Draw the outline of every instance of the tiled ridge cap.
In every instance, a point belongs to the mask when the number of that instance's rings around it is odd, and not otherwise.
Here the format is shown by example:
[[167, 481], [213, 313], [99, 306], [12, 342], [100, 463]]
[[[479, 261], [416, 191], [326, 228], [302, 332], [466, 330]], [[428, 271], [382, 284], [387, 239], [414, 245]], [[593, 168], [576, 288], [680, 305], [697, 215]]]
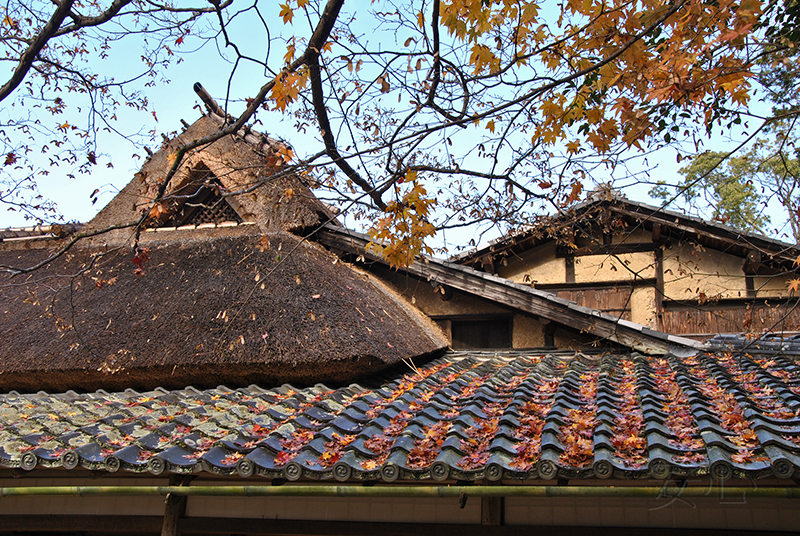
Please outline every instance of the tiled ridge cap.
[[[699, 217], [633, 200], [623, 196], [614, 196], [610, 199], [596, 195], [571, 207], [568, 212], [575, 213], [583, 211], [595, 206], [604, 204], [637, 213], [641, 216], [647, 218], [653, 215], [674, 219], [677, 225], [681, 221], [710, 228], [716, 230], [720, 237], [726, 236], [732, 239], [744, 240], [754, 243], [759, 247], [769, 249], [778, 250], [782, 253], [788, 251], [798, 251], [798, 245], [786, 242], [757, 233], [738, 229], [718, 222], [708, 221]], [[490, 253], [491, 248], [502, 245], [534, 231], [539, 227], [532, 225], [527, 225], [511, 231], [482, 245], [477, 246], [453, 256], [452, 261], [459, 262], [479, 256], [483, 253]], [[557, 220], [563, 215], [557, 214], [551, 217]]]
[[760, 353], [777, 353], [789, 355], [800, 355], [800, 334], [791, 334], [773, 333], [758, 335], [739, 333], [737, 334], [718, 334], [706, 341], [707, 348], [737, 352]]
[[[431, 258], [417, 259], [412, 265], [404, 270], [412, 274], [426, 278], [433, 283], [439, 283], [507, 305], [602, 337], [646, 353], [663, 353], [671, 352], [685, 355], [705, 348], [704, 344], [690, 339], [650, 329], [643, 325], [612, 316], [559, 297], [549, 292], [512, 282], [504, 278], [476, 270], [470, 267], [447, 261]], [[316, 238], [327, 245], [344, 249], [374, 261], [385, 263], [384, 259], [365, 248], [371, 240], [367, 235], [341, 227], [328, 224], [317, 233]], [[497, 289], [511, 290], [514, 294], [507, 299], [487, 293], [486, 283]], [[465, 281], [450, 277], [444, 280], [444, 274], [451, 276], [455, 273], [461, 274]], [[474, 284], [475, 280], [486, 282], [483, 284]]]

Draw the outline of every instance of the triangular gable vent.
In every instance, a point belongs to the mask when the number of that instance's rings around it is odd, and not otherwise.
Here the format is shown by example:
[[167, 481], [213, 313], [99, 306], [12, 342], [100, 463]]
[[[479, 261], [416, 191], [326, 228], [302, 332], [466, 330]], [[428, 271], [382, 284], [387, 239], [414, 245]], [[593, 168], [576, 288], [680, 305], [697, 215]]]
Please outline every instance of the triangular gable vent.
[[188, 185], [175, 194], [181, 204], [177, 210], [162, 226], [166, 227], [192, 225], [198, 225], [206, 223], [215, 223], [230, 222], [243, 223], [243, 220], [224, 197], [219, 193], [221, 184], [211, 171], [204, 167], [192, 171], [193, 178]]

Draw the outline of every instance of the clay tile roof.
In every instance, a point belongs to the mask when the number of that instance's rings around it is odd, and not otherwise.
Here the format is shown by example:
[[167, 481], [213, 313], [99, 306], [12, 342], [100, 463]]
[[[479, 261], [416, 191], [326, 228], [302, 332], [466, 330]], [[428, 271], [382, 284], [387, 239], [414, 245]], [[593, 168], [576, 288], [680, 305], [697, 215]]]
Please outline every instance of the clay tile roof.
[[693, 357], [531, 352], [452, 352], [413, 371], [407, 367], [386, 374], [383, 380], [334, 389], [321, 384], [301, 389], [286, 385], [266, 390], [260, 387], [169, 390], [49, 394], [0, 394], [0, 465], [31, 470], [37, 467], [83, 468], [109, 471], [207, 473], [274, 478], [390, 481], [429, 478], [436, 480], [663, 478], [709, 475], [721, 482], [729, 478], [791, 478], [800, 467], [800, 368], [782, 357], [705, 353]]

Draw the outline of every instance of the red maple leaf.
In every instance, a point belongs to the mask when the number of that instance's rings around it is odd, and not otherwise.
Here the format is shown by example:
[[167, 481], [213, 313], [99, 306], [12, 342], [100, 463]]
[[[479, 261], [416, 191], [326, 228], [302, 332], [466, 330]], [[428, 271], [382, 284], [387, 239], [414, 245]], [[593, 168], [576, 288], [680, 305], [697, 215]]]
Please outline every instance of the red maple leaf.
[[149, 260], [149, 248], [144, 248], [140, 249], [137, 249], [137, 254], [130, 260], [138, 267], [134, 269], [134, 274], [138, 276], [144, 275], [144, 263]]

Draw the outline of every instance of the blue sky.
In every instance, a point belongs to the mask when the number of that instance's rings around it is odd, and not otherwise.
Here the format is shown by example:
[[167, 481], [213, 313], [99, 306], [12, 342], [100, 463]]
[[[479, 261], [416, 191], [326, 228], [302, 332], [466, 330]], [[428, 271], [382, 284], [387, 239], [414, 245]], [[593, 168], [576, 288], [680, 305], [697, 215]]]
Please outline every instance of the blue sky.
[[[194, 82], [200, 82], [222, 104], [230, 83], [236, 98], [253, 95], [266, 80], [263, 69], [251, 64], [240, 65], [234, 78], [230, 81], [231, 64], [220, 58], [212, 43], [206, 42], [205, 49], [183, 56], [181, 63], [172, 66], [168, 72], [171, 82], [146, 89], [153, 115], [122, 108], [115, 125], [123, 133], [132, 133], [144, 128], [166, 133], [182, 129], [180, 119], [191, 123], [200, 116], [199, 101], [192, 89]], [[57, 203], [66, 221], [87, 221], [114, 196], [119, 189], [129, 182], [144, 160], [145, 152], [117, 134], [101, 132], [101, 152], [91, 174], [68, 178], [69, 169], [50, 169], [50, 175], [38, 178], [40, 192]], [[259, 117], [263, 124], [257, 128], [288, 140], [300, 154], [314, 152], [320, 148], [315, 133], [296, 133], [292, 122], [275, 113], [260, 112]], [[644, 157], [633, 158], [628, 171], [635, 172], [649, 169], [652, 180], [678, 181], [680, 164], [676, 162], [676, 150], [670, 146]], [[104, 61], [97, 59], [97, 69], [101, 71], [116, 71], [123, 77], [127, 66], [138, 61], [138, 51], [133, 47], [123, 46], [113, 50], [110, 59]], [[621, 180], [614, 185], [624, 187], [624, 194], [637, 201], [653, 202], [648, 195], [649, 185], [632, 185]], [[728, 150], [737, 145], [743, 134], [737, 132], [735, 138], [718, 136], [706, 141], [705, 149]], [[478, 236], [475, 230], [451, 231], [438, 243], [463, 244]], [[0, 228], [30, 225], [19, 213], [0, 211]], [[271, 52], [270, 65], [277, 65], [285, 49], [277, 46]], [[247, 21], [242, 21], [242, 26], [231, 26], [231, 32], [252, 31]], [[232, 100], [231, 112], [235, 114], [244, 108], [242, 100]], [[593, 179], [599, 183], [613, 178], [599, 170]], [[257, 56], [265, 54], [256, 44], [247, 52]], [[197, 41], [187, 38], [183, 51], [198, 45]], [[481, 241], [495, 237], [500, 230], [490, 230]], [[82, 115], [72, 115], [68, 120], [80, 124]], [[159, 137], [148, 145], [154, 150], [158, 150]], [[98, 188], [97, 202], [92, 204], [90, 196]], [[109, 160], [106, 155], [113, 155], [113, 168], [105, 167]], [[781, 226], [780, 218], [775, 213], [772, 224]], [[262, 43], [257, 39], [239, 41], [244, 43]], [[297, 27], [302, 27], [304, 21], [296, 20]], [[265, 9], [277, 9], [276, 4]]]

